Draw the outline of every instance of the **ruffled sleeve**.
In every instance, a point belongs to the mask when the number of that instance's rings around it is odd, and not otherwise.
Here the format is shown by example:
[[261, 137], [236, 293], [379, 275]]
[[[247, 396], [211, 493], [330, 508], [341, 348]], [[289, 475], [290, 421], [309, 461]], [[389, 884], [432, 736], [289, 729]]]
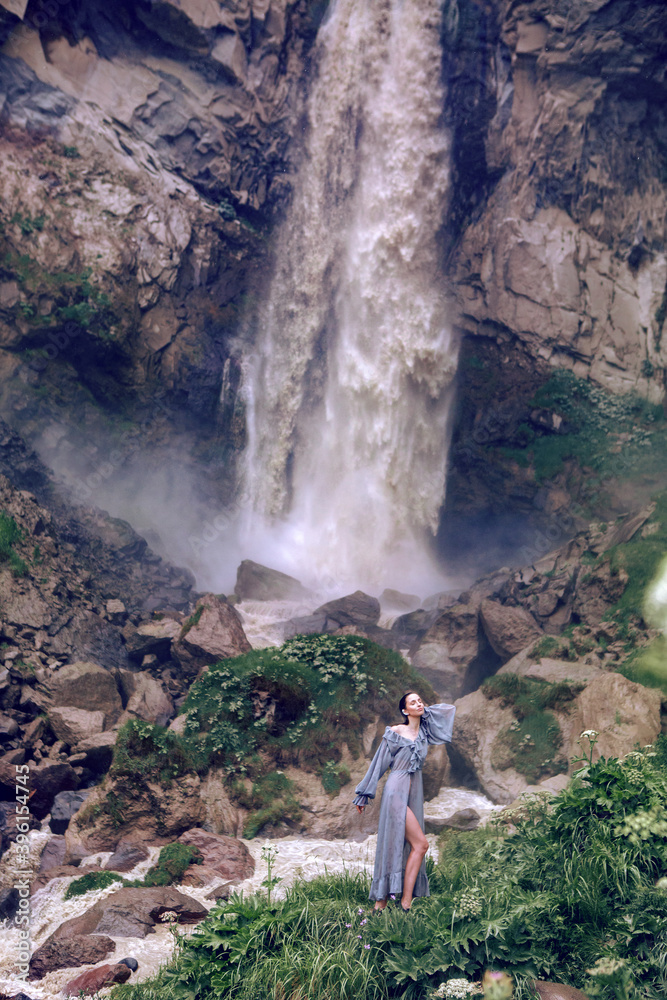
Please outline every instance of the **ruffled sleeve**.
[[440, 744], [451, 741], [456, 709], [454, 705], [442, 703], [426, 707], [422, 715], [421, 726], [425, 730], [428, 744]]
[[392, 756], [387, 739], [385, 734], [365, 776], [355, 790], [356, 794], [353, 805], [366, 806], [369, 799], [374, 799], [377, 788], [378, 782], [391, 764]]

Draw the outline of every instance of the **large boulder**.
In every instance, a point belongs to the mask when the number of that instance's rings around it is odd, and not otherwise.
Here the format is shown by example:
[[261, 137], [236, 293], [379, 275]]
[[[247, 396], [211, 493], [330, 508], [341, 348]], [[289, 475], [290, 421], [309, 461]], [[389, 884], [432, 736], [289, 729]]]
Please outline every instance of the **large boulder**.
[[120, 724], [130, 718], [139, 719], [165, 726], [174, 715], [174, 706], [173, 701], [161, 681], [156, 678], [146, 671], [135, 672], [124, 670], [120, 672], [120, 684], [122, 692], [127, 700], [125, 709], [119, 720]]
[[251, 650], [251, 646], [243, 630], [241, 620], [234, 607], [224, 599], [213, 594], [206, 594], [197, 601], [194, 613], [182, 628], [178, 638], [172, 645], [172, 657], [178, 661], [185, 674], [190, 677], [196, 676], [202, 668], [219, 660], [237, 656]]
[[100, 962], [116, 949], [116, 943], [107, 935], [81, 935], [75, 938], [63, 940], [48, 940], [31, 955], [29, 979], [34, 980], [42, 979], [46, 974], [55, 970]]
[[[594, 730], [599, 734], [593, 757], [606, 756], [623, 757], [638, 744], [642, 746], [652, 743], [661, 732], [661, 692], [657, 689], [645, 687], [629, 680], [620, 674], [602, 672], [600, 676], [593, 680], [578, 697], [578, 714], [575, 726], [580, 731], [573, 734], [576, 741], [580, 733], [587, 730]], [[581, 752], [575, 741], [569, 753], [574, 756]]]
[[148, 858], [149, 853], [144, 844], [135, 841], [128, 838], [120, 842], [117, 846], [115, 851], [105, 864], [105, 869], [123, 873], [131, 871], [136, 865]]
[[195, 828], [188, 831], [180, 836], [179, 840], [183, 843], [197, 848], [203, 857], [203, 865], [229, 880], [242, 880], [251, 876], [255, 869], [255, 863], [246, 846], [240, 840], [207, 832], [202, 829]]
[[543, 631], [532, 616], [525, 608], [508, 606], [486, 599], [480, 604], [480, 619], [482, 626], [492, 648], [502, 660], [506, 661], [543, 635]]
[[94, 996], [102, 989], [117, 983], [124, 983], [130, 978], [131, 970], [126, 963], [117, 963], [113, 965], [106, 964], [87, 971], [76, 977], [63, 987], [63, 994], [67, 997]]
[[124, 887], [101, 899], [81, 915], [68, 920], [57, 927], [48, 941], [77, 939], [80, 935], [103, 934], [113, 937], [143, 937], [152, 932], [161, 915], [170, 911], [174, 912], [179, 923], [196, 923], [207, 915], [207, 909], [196, 900], [170, 887]]
[[[467, 671], [480, 653], [478, 610], [476, 605], [459, 603], [438, 612], [435, 620], [421, 638], [411, 648], [413, 666], [429, 680], [441, 698], [452, 701], [461, 696]], [[420, 620], [414, 616], [434, 614], [432, 612], [416, 612], [412, 619], [416, 625]]]
[[48, 715], [49, 724], [57, 738], [69, 746], [74, 747], [82, 741], [99, 734], [104, 730], [105, 716], [103, 711], [89, 711], [85, 709], [68, 706], [50, 708]]
[[46, 872], [60, 866], [64, 865], [66, 853], [66, 844], [65, 837], [61, 835], [56, 835], [49, 838], [42, 852], [38, 872]]
[[[118, 778], [93, 788], [84, 810], [72, 818], [66, 832], [69, 856], [82, 856], [99, 851], [113, 851], [122, 840], [130, 837], [152, 843], [175, 839], [195, 824], [203, 824], [208, 805], [202, 799], [200, 777], [196, 774], [187, 773], [167, 787], [156, 781], [145, 781], [139, 788]], [[111, 793], [120, 804], [121, 817], [109, 812], [107, 797]]]
[[242, 600], [270, 601], [275, 600], [298, 600], [309, 597], [309, 593], [298, 580], [282, 572], [266, 567], [251, 560], [243, 560], [238, 568], [235, 589], [236, 596]]
[[91, 712], [104, 712], [105, 726], [109, 727], [117, 721], [122, 711], [122, 700], [115, 681], [111, 673], [96, 663], [85, 661], [76, 661], [60, 668], [49, 677], [46, 687], [54, 705], [78, 708]]
[[117, 737], [117, 730], [106, 730], [81, 741], [77, 746], [75, 755], [70, 757], [70, 761], [84, 766], [94, 773], [101, 774], [107, 772], [112, 760], [113, 750]]
[[380, 615], [380, 601], [358, 590], [352, 594], [327, 602], [315, 610], [314, 615], [325, 615], [326, 625], [324, 631], [334, 631], [339, 628], [349, 625], [358, 626], [362, 628], [377, 625]]

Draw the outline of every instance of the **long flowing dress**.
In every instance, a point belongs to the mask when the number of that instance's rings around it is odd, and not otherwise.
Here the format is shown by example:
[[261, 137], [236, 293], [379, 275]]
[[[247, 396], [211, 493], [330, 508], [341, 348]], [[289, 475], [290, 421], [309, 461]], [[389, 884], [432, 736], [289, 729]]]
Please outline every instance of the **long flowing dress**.
[[[430, 744], [440, 744], [451, 741], [456, 707], [448, 704], [438, 704], [425, 708], [417, 736], [413, 741], [387, 727], [380, 745], [365, 776], [355, 790], [354, 805], [365, 806], [375, 795], [379, 780], [387, 770], [391, 769], [382, 794], [373, 880], [369, 896], [370, 900], [381, 900], [402, 893], [405, 866], [411, 849], [405, 837], [405, 824], [407, 808], [411, 810], [424, 830], [422, 768]], [[425, 866], [423, 861], [414, 887], [413, 896], [428, 896], [430, 892]]]

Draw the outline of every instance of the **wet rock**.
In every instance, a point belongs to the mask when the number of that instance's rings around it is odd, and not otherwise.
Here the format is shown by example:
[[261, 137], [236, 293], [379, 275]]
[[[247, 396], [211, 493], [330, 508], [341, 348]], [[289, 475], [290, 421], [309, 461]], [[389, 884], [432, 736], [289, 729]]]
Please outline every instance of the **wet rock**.
[[48, 679], [47, 689], [55, 705], [79, 708], [91, 712], [102, 711], [107, 725], [114, 724], [122, 711], [122, 701], [115, 681], [112, 675], [97, 663], [86, 661], [76, 661], [62, 667]]
[[10, 922], [18, 911], [19, 903], [20, 899], [18, 889], [14, 887], [9, 887], [0, 889], [0, 922], [5, 921]]
[[193, 614], [183, 627], [178, 638], [172, 645], [172, 656], [179, 662], [186, 676], [196, 676], [202, 668], [219, 660], [239, 655], [252, 649], [245, 635], [238, 612], [228, 602], [213, 594], [207, 594], [198, 600]]
[[196, 828], [187, 831], [178, 838], [180, 842], [198, 848], [202, 855], [204, 866], [212, 870], [222, 877], [229, 879], [242, 880], [251, 876], [255, 869], [255, 863], [245, 845], [240, 841], [232, 838], [211, 833]]
[[105, 864], [106, 869], [118, 872], [124, 873], [129, 871], [142, 861], [149, 857], [149, 853], [145, 846], [141, 843], [123, 840], [118, 845], [114, 853]]
[[311, 615], [296, 617], [283, 623], [283, 634], [285, 640], [292, 638], [296, 635], [323, 634], [329, 631], [334, 631], [337, 626], [333, 622], [331, 628], [327, 627], [328, 621], [326, 613], [315, 613]]
[[238, 883], [234, 881], [231, 881], [222, 885], [215, 887], [206, 895], [205, 899], [218, 900], [228, 900]]
[[298, 580], [288, 575], [249, 560], [243, 560], [238, 568], [234, 593], [242, 600], [246, 599], [263, 601], [280, 600], [297, 600], [308, 597], [309, 592]]
[[147, 888], [133, 888], [125, 887], [100, 900], [82, 915], [66, 921], [58, 927], [52, 936], [52, 940], [69, 940], [83, 934], [107, 934], [114, 937], [144, 937], [151, 932], [162, 914], [169, 911], [176, 912], [178, 923], [196, 923], [207, 915], [208, 910], [192, 898], [169, 887]]
[[41, 855], [39, 869], [40, 873], [49, 871], [59, 866], [64, 865], [66, 853], [66, 842], [64, 836], [58, 835], [50, 838], [47, 842]]
[[58, 969], [75, 967], [101, 961], [116, 949], [116, 944], [110, 937], [103, 935], [81, 935], [76, 938], [67, 940], [54, 940], [50, 938], [31, 955], [29, 978], [33, 980], [40, 980], [48, 973]]
[[105, 964], [83, 973], [72, 980], [64, 986], [62, 991], [65, 996], [78, 997], [82, 995], [91, 997], [105, 987], [118, 983], [125, 983], [130, 977], [131, 971], [126, 964], [119, 963], [114, 965]]
[[379, 597], [381, 607], [394, 611], [399, 611], [408, 612], [420, 607], [420, 599], [417, 595], [406, 594], [390, 588], [386, 588]]
[[349, 625], [364, 627], [377, 625], [380, 615], [380, 602], [359, 590], [352, 594], [326, 603], [315, 610], [314, 615], [322, 614], [326, 615], [326, 632]]
[[139, 964], [135, 958], [131, 957], [127, 957], [120, 960], [118, 964], [124, 964], [133, 972], [138, 970]]
[[8, 716], [0, 713], [0, 743], [5, 743], [16, 738], [19, 732], [19, 727], [15, 720]]
[[465, 808], [446, 818], [425, 818], [425, 832], [430, 833], [439, 833], [448, 828], [459, 830], [472, 830], [477, 828], [481, 817], [477, 811], [471, 808]]
[[53, 833], [62, 835], [67, 828], [72, 817], [81, 807], [91, 792], [84, 790], [78, 791], [65, 791], [58, 793], [55, 797], [53, 805], [51, 809], [51, 816], [49, 824], [50, 828]]
[[99, 734], [104, 730], [105, 716], [104, 711], [89, 711], [85, 709], [68, 706], [50, 708], [48, 716], [49, 723], [56, 737], [71, 747], [76, 747], [79, 743]]
[[[411, 644], [412, 661], [415, 669], [424, 674], [443, 700], [455, 701], [463, 692], [464, 682], [469, 669], [480, 653], [478, 611], [476, 605], [456, 604], [438, 612], [435, 621], [422, 636]], [[426, 620], [431, 613], [416, 612], [413, 627]]]
[[31, 811], [38, 820], [44, 818], [50, 810], [58, 792], [76, 790], [79, 784], [78, 776], [72, 767], [66, 762], [55, 763], [48, 761], [43, 764], [31, 768], [30, 781], [32, 793], [31, 802]]
[[543, 633], [533, 617], [526, 609], [505, 606], [496, 601], [483, 600], [480, 607], [480, 619], [486, 635], [493, 650], [505, 661], [518, 653], [532, 642], [536, 641]]

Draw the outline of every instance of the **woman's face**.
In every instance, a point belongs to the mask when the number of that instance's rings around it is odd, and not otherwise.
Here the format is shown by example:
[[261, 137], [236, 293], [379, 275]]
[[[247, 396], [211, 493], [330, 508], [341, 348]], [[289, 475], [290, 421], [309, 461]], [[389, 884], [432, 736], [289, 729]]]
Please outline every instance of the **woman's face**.
[[407, 697], [405, 703], [405, 712], [407, 717], [421, 717], [425, 707], [419, 695], [415, 693], [410, 693]]

